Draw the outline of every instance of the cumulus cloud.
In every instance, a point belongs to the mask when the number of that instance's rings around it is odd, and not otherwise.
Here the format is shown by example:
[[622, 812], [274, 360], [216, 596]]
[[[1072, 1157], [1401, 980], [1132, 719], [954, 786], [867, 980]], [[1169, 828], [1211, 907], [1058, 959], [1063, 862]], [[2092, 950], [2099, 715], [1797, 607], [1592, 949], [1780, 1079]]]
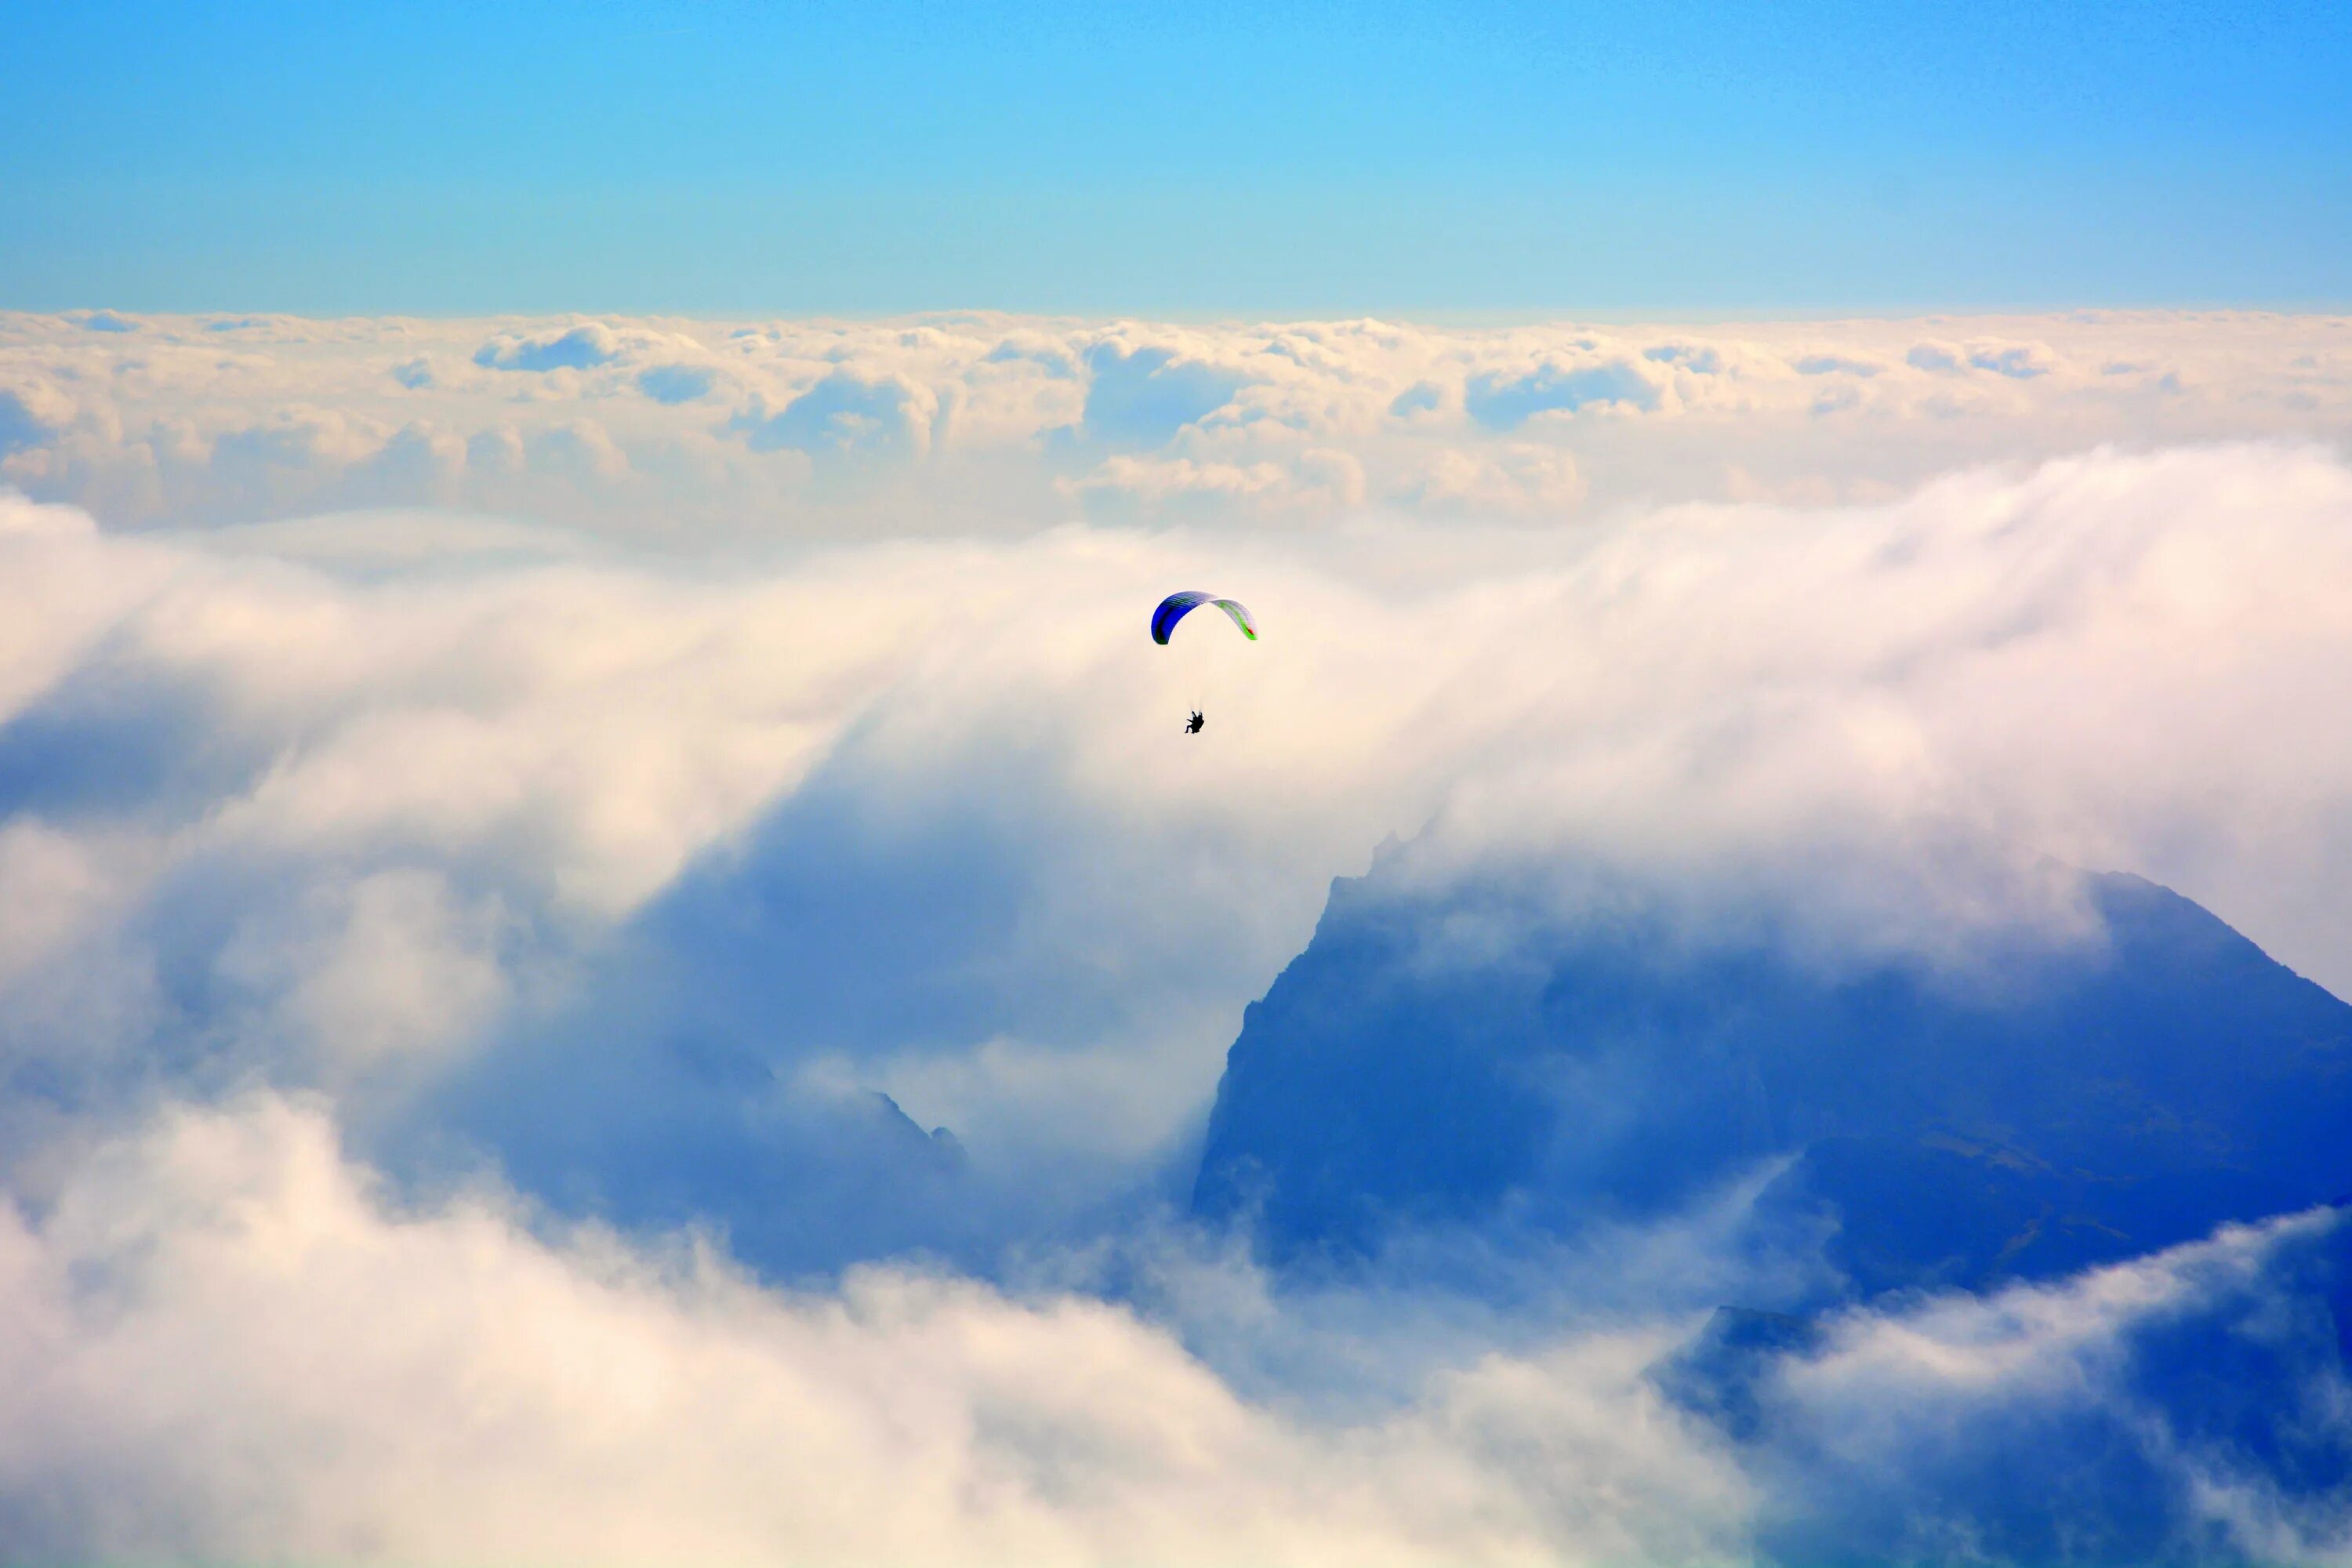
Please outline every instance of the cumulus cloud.
[[652, 366], [638, 374], [637, 383], [639, 389], [656, 401], [667, 405], [688, 402], [709, 395], [715, 384], [715, 374], [709, 367], [681, 364]]
[[1399, 394], [1389, 405], [1389, 413], [1394, 417], [1408, 418], [1417, 415], [1434, 413], [1444, 405], [1444, 392], [1437, 384], [1421, 380]]
[[1935, 340], [1914, 344], [1905, 355], [1906, 363], [1914, 368], [1937, 374], [1951, 374], [1969, 369], [1981, 370], [2021, 382], [2049, 375], [2058, 368], [2058, 361], [2048, 344], [2037, 342], [1979, 341], [1964, 345]]
[[1088, 435], [1109, 443], [1152, 447], [1163, 444], [1183, 428], [1223, 408], [1244, 383], [1243, 376], [1210, 364], [1180, 359], [1174, 350], [1150, 345], [1129, 350], [1113, 342], [1095, 346], [1084, 356], [1089, 377], [1083, 423]]
[[1643, 358], [1656, 363], [1678, 365], [1695, 374], [1706, 375], [1719, 374], [1725, 370], [1727, 362], [1721, 350], [1711, 345], [1686, 343], [1669, 343], [1651, 346], [1643, 351]]
[[932, 422], [939, 411], [937, 399], [927, 388], [898, 375], [871, 381], [848, 371], [835, 371], [772, 413], [762, 399], [730, 420], [727, 429], [741, 436], [755, 453], [793, 448], [815, 457], [913, 457], [929, 449]]
[[[113, 523], [241, 522], [361, 504], [457, 505], [641, 537], [651, 508], [673, 537], [708, 542], [757, 533], [845, 540], [905, 530], [917, 513], [939, 531], [1000, 534], [1052, 526], [1094, 502], [1066, 482], [1115, 457], [1220, 471], [1220, 521], [1344, 519], [1367, 506], [1459, 511], [1458, 485], [1429, 477], [1508, 463], [1502, 447], [1546, 445], [1583, 476], [1582, 514], [1681, 500], [1853, 496], [1859, 481], [1899, 489], [1974, 458], [2053, 457], [2106, 441], [2341, 437], [2352, 430], [2352, 379], [2326, 369], [2347, 353], [2347, 325], [2335, 319], [2113, 314], [2071, 317], [1606, 329], [1553, 325], [1446, 330], [1369, 321], [1182, 326], [961, 315], [865, 323], [565, 320], [467, 322], [142, 318], [136, 355], [69, 318], [0, 314], [0, 385], [24, 405], [4, 425], [5, 477], [39, 499], [79, 503]], [[626, 488], [583, 487], [571, 468], [504, 462], [505, 443], [584, 420], [604, 428], [635, 477]], [[364, 447], [418, 423], [488, 448], [488, 463], [420, 475], [404, 494]], [[239, 435], [314, 417], [331, 409], [364, 439], [293, 467], [245, 464]], [[1363, 487], [1233, 486], [1232, 477], [1309, 452], [1343, 454], [1364, 474]], [[813, 466], [856, 469], [858, 483], [807, 482]], [[2144, 367], [2128, 378], [2098, 372], [2113, 363]]]
[[533, 337], [502, 334], [483, 344], [474, 356], [474, 363], [490, 369], [541, 373], [562, 369], [588, 369], [608, 363], [620, 355], [620, 341], [612, 329], [600, 322], [588, 322], [555, 334]]
[[1970, 349], [1968, 361], [1972, 366], [2019, 380], [2030, 379], [2049, 374], [2054, 367], [2054, 358], [2046, 345], [2036, 343], [1980, 344]]
[[0, 458], [10, 453], [47, 444], [58, 433], [58, 399], [43, 388], [0, 390]]
[[1801, 356], [1793, 361], [1793, 366], [1801, 374], [1812, 375], [1842, 374], [1866, 377], [1879, 374], [1884, 367], [1875, 362], [1832, 353], [1816, 353]]
[[[2227, 1375], [2156, 1396], [2147, 1369], [2181, 1356], [2294, 1358], [2324, 1349], [2280, 1289], [2326, 1249], [2334, 1220], [2304, 1215], [2050, 1285], [1851, 1311], [1753, 1370], [1759, 1414], [1737, 1446], [1667, 1396], [1686, 1319], [1520, 1326], [1438, 1299], [1273, 1292], [1245, 1268], [1163, 1260], [1149, 1312], [1045, 1283], [1006, 1289], [908, 1265], [859, 1270], [826, 1291], [777, 1289], [746, 1278], [702, 1235], [634, 1244], [600, 1228], [551, 1225], [492, 1183], [406, 1203], [345, 1152], [318, 1104], [251, 1094], [208, 1110], [177, 1110], [97, 1146], [34, 1209], [0, 1209], [0, 1367], [13, 1394], [0, 1434], [0, 1511], [12, 1557], [658, 1563], [818, 1553], [839, 1562], [1363, 1561], [1543, 1563], [1811, 1561], [1827, 1555], [2030, 1562], [2069, 1551], [2160, 1559], [2328, 1562], [2347, 1521], [2326, 1478], [2347, 1441], [2340, 1386], [2311, 1382], [2305, 1412], [2252, 1412], [2309, 1464], [2283, 1484], [2250, 1463]], [[1440, 1353], [1370, 1401], [1282, 1394], [1357, 1355], [1418, 1362]], [[1193, 1318], [1250, 1373], [1236, 1380], [1186, 1344]], [[1320, 1372], [1287, 1364], [1309, 1345], [1326, 1356]]]
[[1661, 395], [1659, 385], [1631, 361], [1616, 360], [1569, 368], [1548, 363], [1523, 374], [1482, 373], [1470, 378], [1465, 392], [1465, 405], [1473, 418], [1493, 429], [1515, 430], [1538, 415], [1552, 412], [1572, 413], [1591, 405], [1622, 405], [1643, 411], [1656, 410]]
[[314, 1110], [263, 1098], [215, 1113], [182, 1113], [94, 1155], [37, 1220], [0, 1214], [0, 1363], [13, 1394], [0, 1436], [0, 1510], [12, 1557], [662, 1563], [816, 1556], [830, 1562], [1063, 1563], [1324, 1558], [1376, 1563], [1736, 1561], [1746, 1483], [1640, 1376], [1655, 1338], [1600, 1335], [1528, 1358], [1498, 1358], [1434, 1382], [1416, 1402], [1380, 1420], [1327, 1426], [1239, 1397], [1167, 1334], [1118, 1308], [1066, 1294], [1024, 1298], [915, 1270], [870, 1271], [822, 1297], [762, 1291], [701, 1245], [638, 1251], [590, 1230], [543, 1239], [493, 1190], [415, 1211], [391, 1207]]
[[1583, 478], [1570, 454], [1552, 448], [1527, 444], [1508, 444], [1488, 452], [1473, 453], [1452, 448], [1441, 449], [1429, 458], [1424, 476], [1410, 493], [1417, 502], [1457, 506], [1475, 512], [1509, 514], [1540, 510], [1561, 514], [1572, 511], [1586, 491]]
[[629, 459], [598, 421], [579, 418], [536, 433], [529, 447], [530, 463], [541, 471], [590, 484], [619, 479], [629, 471]]
[[333, 410], [292, 409], [268, 421], [222, 435], [212, 446], [215, 462], [232, 470], [274, 468], [299, 469], [336, 466], [364, 458], [375, 451], [381, 432]]
[[1077, 479], [1062, 481], [1061, 489], [1116, 516], [1129, 508], [1196, 516], [1243, 508], [1264, 512], [1291, 511], [1325, 515], [1363, 503], [1367, 490], [1361, 466], [1347, 453], [1310, 449], [1282, 464], [1268, 459], [1245, 465], [1181, 457], [1146, 458], [1122, 454], [1111, 457]]

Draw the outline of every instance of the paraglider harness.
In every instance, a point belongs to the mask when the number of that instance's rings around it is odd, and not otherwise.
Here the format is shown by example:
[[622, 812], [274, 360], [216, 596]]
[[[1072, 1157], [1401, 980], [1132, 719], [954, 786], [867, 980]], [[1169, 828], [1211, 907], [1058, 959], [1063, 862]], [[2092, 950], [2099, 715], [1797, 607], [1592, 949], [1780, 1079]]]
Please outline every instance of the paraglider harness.
[[1192, 734], [1200, 732], [1204, 726], [1205, 721], [1201, 710], [1192, 710], [1185, 729], [1185, 733]]

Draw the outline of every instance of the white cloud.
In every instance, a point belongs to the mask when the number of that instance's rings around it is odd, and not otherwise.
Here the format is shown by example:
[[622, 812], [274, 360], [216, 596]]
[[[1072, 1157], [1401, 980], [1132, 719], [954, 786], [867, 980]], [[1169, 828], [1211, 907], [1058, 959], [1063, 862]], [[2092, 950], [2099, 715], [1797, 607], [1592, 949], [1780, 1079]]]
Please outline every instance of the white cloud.
[[1086, 500], [1114, 502], [1110, 514], [1118, 516], [1119, 506], [1214, 519], [1220, 510], [1255, 510], [1269, 514], [1291, 512], [1322, 516], [1362, 505], [1366, 492], [1364, 474], [1357, 460], [1344, 452], [1318, 449], [1300, 453], [1286, 463], [1265, 460], [1244, 465], [1182, 457], [1150, 458], [1120, 454], [1110, 457], [1078, 479], [1060, 482], [1064, 492]]
[[[1067, 520], [1075, 501], [1059, 484], [1114, 457], [1215, 468], [1224, 504], [1203, 520], [1344, 519], [1371, 503], [1459, 510], [1461, 495], [1428, 475], [1504, 463], [1512, 446], [1549, 447], [1584, 477], [1586, 517], [1628, 504], [1726, 498], [1722, 476], [1737, 468], [1771, 493], [1846, 495], [1857, 476], [1901, 488], [1971, 460], [2060, 455], [2107, 441], [2344, 437], [2352, 427], [2352, 328], [2337, 318], [2116, 313], [2084, 316], [1756, 324], [1725, 328], [1528, 326], [1449, 330], [1367, 321], [1192, 325], [959, 315], [887, 322], [732, 324], [618, 319], [467, 322], [142, 320], [135, 335], [93, 333], [63, 318], [0, 314], [1, 471], [40, 499], [84, 504], [110, 522], [244, 521], [352, 505], [452, 504], [641, 536], [653, 511], [677, 539], [861, 538], [929, 520], [941, 531], [1024, 532]], [[618, 490], [500, 460], [506, 432], [527, 447], [583, 422], [601, 427], [636, 479]], [[1309, 450], [1343, 455], [1366, 475], [1365, 489], [1283, 487], [1236, 479]], [[398, 432], [422, 425], [487, 459], [419, 470], [380, 460]], [[847, 458], [871, 483], [808, 485], [809, 464]]]
[[606, 364], [619, 357], [622, 351], [620, 336], [604, 323], [591, 321], [563, 331], [535, 336], [501, 332], [482, 346], [474, 356], [474, 363], [489, 369], [541, 373], [561, 370], [583, 370]]
[[761, 397], [729, 422], [729, 431], [740, 434], [753, 452], [792, 448], [816, 457], [919, 457], [929, 449], [932, 426], [940, 413], [939, 398], [929, 388], [898, 374], [870, 380], [847, 371], [835, 371], [772, 412]]
[[1746, 1483], [1641, 1381], [1656, 1336], [1598, 1335], [1526, 1358], [1495, 1357], [1433, 1382], [1417, 1401], [1384, 1418], [1328, 1426], [1242, 1399], [1163, 1332], [1120, 1309], [1077, 1296], [1007, 1297], [981, 1285], [898, 1269], [855, 1275], [836, 1296], [761, 1291], [703, 1249], [640, 1253], [592, 1232], [541, 1240], [495, 1193], [400, 1211], [344, 1160], [320, 1113], [265, 1098], [218, 1113], [182, 1113], [89, 1159], [37, 1221], [0, 1213], [0, 1371], [12, 1393], [0, 1431], [0, 1510], [13, 1557], [625, 1563], [805, 1559], [833, 1563], [1559, 1562], [1737, 1560]]
[[1572, 511], [1584, 496], [1586, 485], [1572, 456], [1566, 452], [1532, 444], [1514, 443], [1484, 453], [1442, 447], [1429, 458], [1424, 477], [1407, 492], [1415, 502], [1461, 507], [1465, 510], [1508, 515], [1541, 511], [1561, 516]]
[[1933, 373], [1950, 373], [1960, 369], [1965, 352], [1945, 342], [1925, 342], [1915, 345], [1906, 354], [1906, 363], [1914, 368]]
[[1650, 413], [1660, 409], [1664, 394], [1659, 379], [1628, 358], [1614, 358], [1565, 366], [1549, 359], [1522, 374], [1481, 373], [1469, 378], [1465, 404], [1473, 419], [1497, 431], [1514, 431], [1532, 418], [1548, 414], [1572, 414], [1587, 408]]
[[259, 1033], [286, 1029], [301, 1055], [331, 1063], [334, 1075], [359, 1073], [392, 1063], [408, 1071], [458, 1046], [492, 1017], [510, 989], [499, 950], [505, 922], [494, 901], [484, 907], [458, 908], [446, 879], [433, 872], [410, 869], [376, 871], [345, 886], [314, 886], [297, 905], [263, 909], [239, 926], [222, 950], [217, 967], [224, 981], [274, 999], [274, 1020], [244, 1026]]
[[32, 818], [0, 824], [0, 988], [54, 953], [106, 908], [109, 879], [97, 862], [96, 847]]
[[[1642, 1293], [1673, 1284], [1716, 1239], [1640, 1235], [1544, 1261], [1633, 1306], [1580, 1325], [1391, 1289], [1276, 1290], [1235, 1260], [1147, 1259], [1152, 1314], [1048, 1283], [1005, 1289], [908, 1266], [861, 1269], [824, 1291], [761, 1288], [694, 1237], [636, 1243], [548, 1222], [492, 1185], [404, 1202], [346, 1154], [319, 1105], [251, 1094], [215, 1110], [175, 1110], [76, 1159], [35, 1210], [0, 1209], [0, 1509], [11, 1560], [185, 1559], [627, 1563], [817, 1557], [828, 1562], [1739, 1562], [1851, 1550], [2012, 1558], [2052, 1531], [2151, 1554], [2221, 1541], [2268, 1562], [2334, 1562], [2348, 1522], [2325, 1489], [2276, 1485], [2234, 1442], [2225, 1381], [2216, 1426], [2153, 1395], [2137, 1369], [2185, 1329], [2197, 1343], [2294, 1356], [2315, 1331], [2281, 1289], [2336, 1219], [2309, 1215], [2046, 1285], [1906, 1300], [1832, 1319], [1815, 1348], [1758, 1366], [1763, 1436], [1736, 1449], [1665, 1403], [1648, 1375], [1695, 1320], [1644, 1317]], [[2341, 1436], [2343, 1391], [2321, 1380], [2292, 1443]], [[2133, 1493], [2072, 1505], [2067, 1463]], [[1236, 1378], [1185, 1347], [1197, 1331]]]
[[[446, 913], [405, 925], [419, 990], [447, 950], [456, 997], [516, 994], [513, 967], [574, 953], [814, 786], [853, 806], [871, 853], [986, 853], [1009, 907], [978, 934], [993, 997], [940, 1039], [833, 1041], [880, 1077], [940, 1087], [925, 1121], [1053, 1130], [1005, 1098], [1011, 1084], [1053, 1106], [1092, 1093], [1134, 1150], [1176, 1135], [1204, 1100], [1240, 1007], [1307, 939], [1329, 876], [1356, 871], [1382, 836], [1434, 826], [1421, 852], [1434, 866], [1543, 848], [1686, 890], [1702, 903], [1802, 897], [1830, 945], [1855, 938], [1936, 950], [2024, 906], [2064, 922], [2080, 913], [2031, 874], [2033, 856], [2147, 874], [2200, 898], [2289, 962], [2338, 986], [2352, 923], [2352, 752], [2322, 717], [2349, 703], [2352, 476], [2316, 450], [2220, 448], [1969, 473], [1874, 507], [1684, 507], [1571, 530], [1406, 519], [1236, 539], [1217, 521], [1150, 534], [1069, 529], [1012, 543], [900, 542], [795, 559], [665, 560], [514, 525], [435, 528], [404, 512], [169, 536], [110, 537], [63, 509], [0, 507], [0, 712], [51, 715], [16, 741], [18, 776], [71, 778], [100, 739], [135, 760], [46, 826], [23, 875], [96, 856], [128, 932], [173, 888], [216, 880], [226, 923], [175, 962], [213, 966], [259, 910], [315, 910], [331, 931], [371, 877], [436, 878]], [[281, 963], [237, 959], [262, 1034], [242, 1047], [271, 1060], [297, 1039], [329, 1073], [331, 1029], [288, 1029], [308, 974], [343, 961], [285, 935]], [[1257, 611], [1265, 637], [1150, 645], [1140, 617], [1171, 584], [1236, 592]], [[1543, 487], [1575, 483], [1549, 447], [1502, 452], [1457, 507], [1543, 515]], [[1131, 468], [1177, 500], [1237, 505], [1256, 483], [1357, 485], [1346, 468], [1218, 470]], [[385, 1046], [433, 1059], [478, 1027], [472, 1010], [383, 1003]], [[1133, 1043], [1153, 1064], [1123, 1080], [1088, 1054]], [[1012, 1076], [959, 1070], [952, 1051], [1020, 1061]], [[1203, 741], [1174, 732], [1192, 706], [1211, 712]], [[526, 936], [490, 942], [488, 910]]]
[[1970, 346], [1968, 363], [1975, 368], [2021, 380], [2048, 375], [2058, 368], [2057, 359], [2046, 344], [2036, 342], [1980, 342]]
[[637, 375], [637, 386], [647, 395], [661, 403], [673, 404], [690, 402], [709, 395], [716, 384], [716, 374], [710, 367], [688, 364], [665, 364], [647, 368]]
[[22, 450], [42, 447], [53, 440], [72, 417], [73, 406], [54, 386], [43, 382], [31, 382], [13, 389], [0, 389], [0, 458]]
[[617, 479], [629, 473], [629, 459], [599, 423], [585, 418], [565, 422], [535, 435], [530, 447], [531, 466], [544, 473], [591, 485]]
[[[2352, 1515], [2339, 1491], [2283, 1458], [2267, 1462], [2244, 1439], [2258, 1426], [2305, 1464], [2337, 1462], [2352, 1430], [2352, 1390], [2334, 1352], [2335, 1324], [2294, 1282], [2343, 1217], [2316, 1212], [2254, 1226], [2225, 1226], [2211, 1238], [2046, 1285], [2016, 1285], [1982, 1299], [1959, 1294], [1845, 1313], [1831, 1324], [1819, 1350], [1769, 1370], [1766, 1394], [1776, 1446], [1760, 1460], [1789, 1482], [1781, 1503], [1844, 1511], [1844, 1519], [1809, 1521], [1813, 1540], [1880, 1536], [1880, 1552], [2012, 1559], [2034, 1555], [2031, 1542], [2074, 1535], [2080, 1550], [2142, 1558], [2179, 1554], [2285, 1563], [2336, 1563], [2352, 1547]], [[2021, 1480], [2005, 1499], [1982, 1496], [1982, 1468], [2032, 1453], [2063, 1455], [2076, 1475]], [[2293, 1368], [2254, 1388], [2232, 1384], [2232, 1355]], [[2213, 1362], [2208, 1378], [2181, 1380], [2171, 1368], [2185, 1342]]]

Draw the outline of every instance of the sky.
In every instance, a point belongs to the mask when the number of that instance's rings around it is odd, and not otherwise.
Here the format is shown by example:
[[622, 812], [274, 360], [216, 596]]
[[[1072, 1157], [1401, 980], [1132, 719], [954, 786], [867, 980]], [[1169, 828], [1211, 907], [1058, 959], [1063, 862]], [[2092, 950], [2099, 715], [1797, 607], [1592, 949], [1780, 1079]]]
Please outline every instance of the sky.
[[[1670, 1214], [1535, 1234], [1496, 1215], [1407, 1232], [1357, 1272], [1289, 1271], [1188, 1205], [1207, 1120], [1241, 1022], [1376, 858], [1433, 896], [1549, 869], [1547, 921], [1655, 907], [1678, 942], [1759, 928], [1808, 966], [1967, 975], [1982, 952], [2101, 940], [2078, 873], [2128, 871], [2176, 889], [2337, 995], [2352, 990], [2352, 37], [2326, 6], [1422, 6], [61, 5], [26, 0], [0, 26], [0, 1563], [1741, 1563], [1835, 1561], [2347, 1562], [2352, 1376], [2320, 1289], [2347, 1263], [2340, 1213], [2287, 1214], [2036, 1283], [1843, 1300], [1758, 1379], [1768, 1436], [1706, 1419], [1661, 1379], [1723, 1308], [1834, 1286], [1822, 1237], [1755, 1227], [1784, 1150]], [[1150, 610], [1181, 587], [1239, 597], [1262, 636], [1196, 620], [1155, 647]], [[1423, 955], [1510, 953], [1560, 929], [1467, 921]]]
[[992, 309], [1170, 316], [1602, 312], [1695, 315], [2149, 305], [2344, 306], [2352, 216], [2351, 42], [2329, 5], [1255, 6], [584, 5], [331, 9], [284, 4], [71, 6], [34, 0], [12, 10], [0, 83], [13, 111], [0, 140], [0, 302], [21, 308], [458, 314], [574, 310], [727, 314]]

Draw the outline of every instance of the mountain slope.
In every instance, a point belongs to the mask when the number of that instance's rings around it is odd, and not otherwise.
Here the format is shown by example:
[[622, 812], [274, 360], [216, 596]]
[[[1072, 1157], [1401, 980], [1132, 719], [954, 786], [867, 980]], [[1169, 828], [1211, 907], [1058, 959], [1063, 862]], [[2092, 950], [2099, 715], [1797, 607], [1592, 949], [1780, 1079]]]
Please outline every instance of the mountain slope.
[[1407, 890], [1376, 871], [1339, 884], [1312, 942], [1247, 1015], [1220, 1087], [1192, 1202], [1202, 1218], [1251, 1221], [1270, 1257], [1374, 1252], [1395, 1228], [1510, 1221], [1557, 1233], [1592, 1220], [1663, 1215], [1775, 1156], [1790, 1162], [1759, 1201], [1761, 1212], [1834, 1222], [1830, 1258], [1857, 1291], [2052, 1276], [2206, 1235], [2215, 1225], [2325, 1203], [2352, 1190], [2352, 1010], [2184, 898], [2126, 875], [2087, 879], [2104, 939], [2061, 941], [2021, 927], [2000, 940], [1997, 960], [1960, 975], [1896, 958], [1828, 973], [1768, 939], [1696, 946], [1654, 916], [1565, 925], [1529, 898], [1490, 887], [1434, 897]]

